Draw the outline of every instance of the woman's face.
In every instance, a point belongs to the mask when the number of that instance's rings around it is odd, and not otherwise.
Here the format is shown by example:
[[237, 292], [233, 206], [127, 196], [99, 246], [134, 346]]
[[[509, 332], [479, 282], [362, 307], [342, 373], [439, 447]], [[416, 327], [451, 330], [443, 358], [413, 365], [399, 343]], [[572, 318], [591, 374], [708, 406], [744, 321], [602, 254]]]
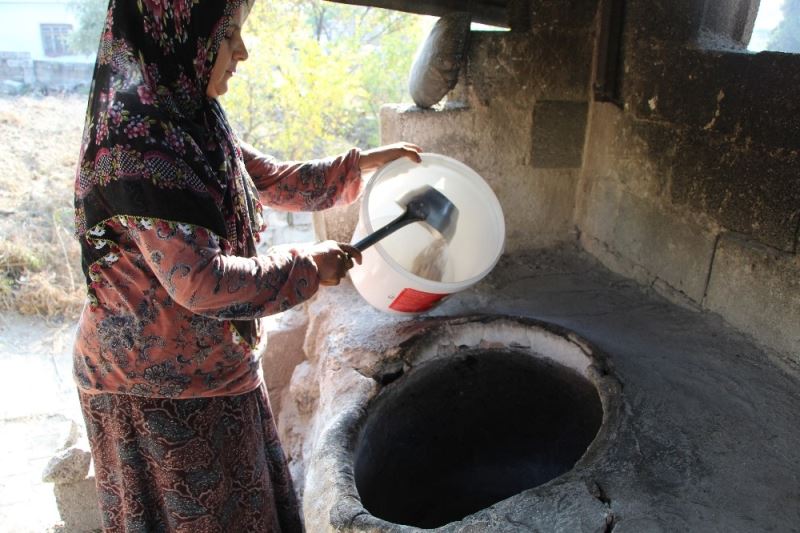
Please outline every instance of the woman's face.
[[242, 38], [242, 28], [249, 12], [249, 2], [244, 2], [235, 12], [221, 44], [214, 64], [212, 68], [206, 94], [212, 98], [217, 98], [228, 90], [228, 81], [236, 71], [237, 62], [248, 59], [248, 53]]

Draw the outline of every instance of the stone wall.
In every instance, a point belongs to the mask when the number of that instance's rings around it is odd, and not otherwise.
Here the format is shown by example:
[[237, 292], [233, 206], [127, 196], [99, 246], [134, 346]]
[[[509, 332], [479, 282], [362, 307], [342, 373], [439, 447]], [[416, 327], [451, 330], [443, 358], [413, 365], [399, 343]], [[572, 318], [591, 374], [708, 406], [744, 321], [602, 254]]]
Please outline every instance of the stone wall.
[[82, 89], [88, 90], [91, 82], [94, 66], [92, 63], [66, 63], [50, 61], [33, 61], [33, 67], [35, 82], [36, 86], [50, 90], [64, 90], [68, 91]]
[[[435, 110], [388, 106], [382, 110], [382, 137], [385, 142], [403, 139], [418, 143], [427, 151], [442, 153], [466, 163], [483, 176], [496, 192], [506, 217], [508, 253], [548, 245], [574, 238], [572, 212], [580, 171], [588, 108], [589, 66], [592, 56], [591, 40], [593, 13], [586, 5], [594, 2], [578, 2], [566, 9], [557, 29], [551, 25], [538, 26], [534, 32], [472, 32], [469, 59], [447, 104]], [[543, 20], [538, 13], [533, 13], [534, 20]]]
[[23, 52], [0, 52], [0, 80], [21, 83], [29, 83], [33, 81], [33, 71], [32, 67], [33, 63], [29, 53]]
[[8, 93], [23, 92], [32, 88], [47, 91], [64, 91], [87, 90], [91, 82], [94, 62], [76, 62], [49, 60], [33, 60], [30, 53], [24, 52], [0, 52], [0, 91]]
[[758, 3], [741, 0], [720, 3], [686, 0], [668, 4], [653, 2], [626, 3], [621, 43], [609, 53], [620, 57], [616, 97], [602, 102], [591, 98], [602, 2], [533, 0], [530, 4], [530, 31], [503, 33], [473, 32], [467, 65], [446, 104], [432, 111], [388, 106], [382, 113], [384, 142], [405, 139], [464, 161], [483, 175], [498, 195], [506, 215], [508, 253], [576, 239], [608, 267], [694, 309], [712, 311], [766, 345], [800, 363], [800, 172], [800, 98], [800, 55], [744, 52]]
[[[608, 266], [651, 286], [672, 299], [717, 312], [733, 325], [800, 362], [800, 258], [797, 253], [800, 224], [800, 102], [794, 89], [800, 84], [800, 56], [767, 52], [754, 54], [733, 50], [720, 51], [707, 48], [709, 29], [719, 27], [733, 33], [720, 36], [734, 42], [745, 21], [714, 25], [708, 20], [709, 7], [701, 19], [697, 2], [685, 5], [686, 20], [673, 13], [653, 13], [651, 6], [631, 5], [628, 11], [623, 46], [622, 106], [594, 102], [591, 108], [576, 214], [582, 244]], [[751, 8], [740, 2], [735, 7], [740, 16]]]

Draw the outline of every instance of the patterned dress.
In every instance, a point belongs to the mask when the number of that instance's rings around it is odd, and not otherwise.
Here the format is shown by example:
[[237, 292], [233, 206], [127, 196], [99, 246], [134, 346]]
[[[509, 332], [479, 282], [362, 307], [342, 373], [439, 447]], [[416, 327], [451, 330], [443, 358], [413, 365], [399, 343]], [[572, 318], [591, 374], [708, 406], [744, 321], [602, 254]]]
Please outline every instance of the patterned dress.
[[338, 157], [318, 161], [280, 163], [237, 141], [217, 100], [204, 96], [210, 70], [233, 13], [244, 1], [186, 0], [111, 0], [100, 44], [75, 185], [76, 226], [88, 289], [88, 304], [81, 315], [74, 353], [74, 372], [92, 449], [103, 526], [106, 531], [277, 532], [303, 530], [299, 510], [265, 390], [260, 361], [260, 317], [287, 309], [311, 297], [320, 285], [315, 263], [302, 246], [273, 248], [262, 258], [255, 253], [263, 204], [286, 210], [317, 210], [356, 199], [360, 189], [359, 152], [354, 149]]

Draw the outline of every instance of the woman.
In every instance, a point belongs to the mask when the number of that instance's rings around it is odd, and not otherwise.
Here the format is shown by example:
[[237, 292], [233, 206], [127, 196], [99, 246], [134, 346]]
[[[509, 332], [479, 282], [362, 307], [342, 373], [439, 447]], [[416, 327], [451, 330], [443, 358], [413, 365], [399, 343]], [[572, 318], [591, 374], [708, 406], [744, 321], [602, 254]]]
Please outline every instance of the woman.
[[354, 149], [337, 158], [303, 163], [279, 163], [238, 142], [217, 100], [247, 52], [240, 34], [250, 6], [242, 0], [175, 0], [111, 0], [101, 41], [90, 98], [75, 191], [76, 224], [90, 300], [81, 317], [75, 348], [74, 370], [91, 446], [104, 529], [111, 531], [301, 531], [302, 527], [297, 503], [269, 406], [259, 360], [261, 342], [258, 318], [306, 301], [322, 285], [336, 285], [360, 254], [351, 246], [330, 241], [313, 245], [274, 248], [264, 257], [256, 256], [256, 242], [261, 228], [261, 202], [289, 210], [315, 210], [357, 198], [361, 172], [403, 156], [419, 161], [419, 147], [402, 143], [364, 152]]

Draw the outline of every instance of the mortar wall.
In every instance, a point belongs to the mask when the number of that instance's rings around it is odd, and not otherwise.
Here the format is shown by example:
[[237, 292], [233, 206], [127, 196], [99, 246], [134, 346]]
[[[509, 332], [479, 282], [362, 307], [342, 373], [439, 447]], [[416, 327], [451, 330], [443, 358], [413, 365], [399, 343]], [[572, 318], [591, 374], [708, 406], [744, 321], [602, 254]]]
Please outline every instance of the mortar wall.
[[621, 105], [592, 102], [575, 214], [583, 246], [611, 268], [651, 286], [672, 300], [719, 313], [727, 322], [800, 363], [800, 266], [797, 242], [800, 219], [800, 103], [795, 89], [800, 81], [800, 55], [704, 49], [700, 31], [685, 34], [686, 26], [674, 33], [653, 27], [654, 19], [644, 6], [631, 6], [625, 26]]
[[[746, 41], [755, 11], [751, 2], [731, 2], [740, 20], [702, 1], [684, 0], [663, 10], [656, 2], [627, 3], [621, 47], [619, 95], [617, 103], [589, 102], [594, 40], [599, 19], [594, 17], [595, 26], [547, 24], [546, 17], [564, 16], [551, 1], [531, 1], [531, 32], [474, 33], [467, 64], [448, 104], [437, 110], [386, 107], [382, 116], [384, 142], [406, 139], [461, 160], [476, 169], [491, 184], [506, 214], [508, 253], [578, 238], [582, 246], [613, 270], [633, 278], [677, 302], [696, 309], [712, 311], [761, 342], [800, 363], [800, 262], [798, 256], [800, 225], [800, 95], [800, 55], [705, 49], [709, 34], [720, 31], [718, 42]], [[586, 105], [584, 122], [577, 121], [576, 105]], [[574, 8], [591, 9], [591, 2], [572, 2]]]
[[[583, 141], [588, 105], [588, 72], [575, 67], [592, 61], [588, 30], [580, 29], [558, 33], [543, 29], [534, 36], [529, 33], [472, 32], [470, 59], [446, 105], [434, 110], [422, 110], [416, 107], [386, 106], [382, 111], [382, 140], [387, 143], [402, 139], [417, 143], [427, 151], [441, 153], [462, 161], [476, 170], [492, 187], [500, 202], [506, 218], [508, 252], [546, 246], [574, 238], [573, 207], [582, 156]], [[532, 139], [537, 137], [546, 140], [534, 149]], [[568, 138], [570, 142], [560, 142], [558, 138]], [[558, 66], [570, 63], [566, 69]]]

